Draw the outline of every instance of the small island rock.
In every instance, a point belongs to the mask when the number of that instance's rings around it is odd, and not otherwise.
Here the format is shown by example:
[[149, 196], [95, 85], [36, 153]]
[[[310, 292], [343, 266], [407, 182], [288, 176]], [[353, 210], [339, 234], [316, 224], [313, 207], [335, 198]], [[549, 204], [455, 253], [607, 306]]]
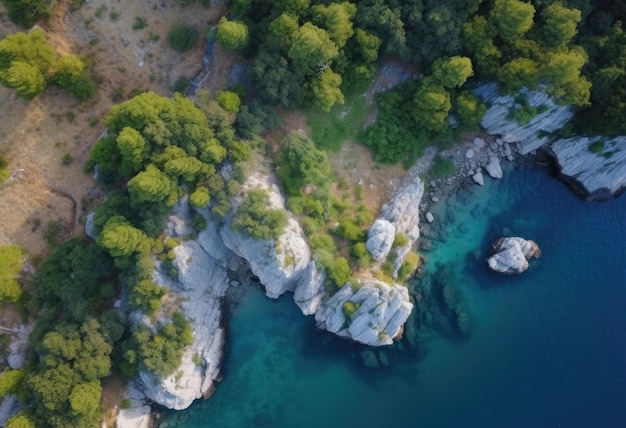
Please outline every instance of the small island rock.
[[532, 256], [537, 258], [541, 255], [541, 251], [538, 246], [534, 241], [525, 239], [518, 237], [506, 237], [496, 240], [492, 245], [493, 255], [487, 259], [488, 266], [495, 271], [508, 274], [518, 274], [524, 271], [528, 268], [528, 261]]

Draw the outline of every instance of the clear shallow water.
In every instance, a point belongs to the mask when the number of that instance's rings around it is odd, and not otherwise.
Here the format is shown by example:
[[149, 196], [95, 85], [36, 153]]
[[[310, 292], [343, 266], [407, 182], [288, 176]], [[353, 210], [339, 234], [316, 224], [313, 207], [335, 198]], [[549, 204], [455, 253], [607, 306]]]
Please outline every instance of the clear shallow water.
[[[289, 295], [275, 302], [265, 298], [260, 290], [250, 288], [232, 314], [223, 380], [210, 400], [198, 403], [183, 412], [165, 414], [162, 425], [185, 428], [220, 427], [334, 428], [391, 426], [398, 427], [626, 427], [626, 196], [607, 203], [585, 203], [543, 171], [522, 167], [481, 188], [475, 187], [468, 205], [454, 198], [439, 207], [436, 217], [445, 221], [445, 244], [428, 253], [427, 271], [433, 272], [440, 263], [450, 267], [472, 313], [472, 333], [468, 340], [452, 341], [436, 337], [425, 345], [429, 351], [423, 359], [402, 358], [402, 363], [383, 371], [364, 368], [354, 354], [361, 349], [316, 330], [312, 317], [303, 317]], [[530, 270], [517, 277], [500, 276], [487, 270], [484, 261], [489, 243], [502, 235], [503, 231], [537, 241], [543, 252], [541, 259], [532, 262]]]

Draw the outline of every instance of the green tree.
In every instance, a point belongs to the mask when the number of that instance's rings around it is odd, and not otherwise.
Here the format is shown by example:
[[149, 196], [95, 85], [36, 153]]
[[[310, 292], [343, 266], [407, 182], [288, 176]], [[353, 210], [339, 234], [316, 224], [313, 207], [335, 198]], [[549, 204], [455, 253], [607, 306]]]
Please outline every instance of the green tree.
[[294, 62], [295, 70], [302, 75], [309, 75], [321, 72], [328, 63], [338, 55], [338, 49], [326, 31], [307, 21], [294, 35], [293, 42], [289, 50], [288, 55]]
[[268, 30], [271, 37], [281, 38], [288, 37], [298, 30], [299, 26], [297, 17], [287, 13], [282, 13], [281, 15], [272, 21], [269, 25]]
[[318, 106], [324, 111], [328, 112], [334, 104], [344, 104], [344, 97], [341, 91], [340, 86], [342, 82], [342, 79], [340, 75], [332, 71], [331, 67], [325, 67], [321, 73], [312, 79], [307, 85], [311, 92], [314, 104]]
[[463, 24], [463, 39], [465, 48], [472, 54], [472, 59], [480, 74], [491, 75], [495, 74], [499, 67], [499, 61], [502, 56], [502, 52], [498, 49], [494, 43], [494, 39], [498, 33], [496, 27], [483, 16], [478, 15], [471, 20]]
[[541, 14], [542, 21], [541, 30], [541, 42], [546, 45], [554, 48], [566, 46], [577, 33], [577, 26], [581, 19], [581, 11], [576, 9], [571, 9], [564, 6], [559, 2], [554, 2], [544, 9]]
[[378, 57], [378, 52], [382, 42], [380, 38], [373, 34], [367, 32], [359, 28], [355, 29], [355, 39], [357, 46], [357, 50], [363, 59], [367, 63], [371, 63], [376, 61]]
[[128, 127], [124, 127], [115, 139], [119, 153], [121, 154], [122, 160], [119, 169], [120, 175], [125, 176], [133, 176], [142, 169], [149, 153], [149, 149], [143, 136], [135, 129]]
[[473, 75], [473, 71], [471, 59], [467, 57], [454, 56], [449, 58], [442, 58], [434, 62], [433, 67], [433, 75], [445, 88], [453, 88], [462, 86], [469, 77]]
[[128, 182], [128, 190], [131, 196], [131, 200], [132, 204], [137, 205], [148, 202], [161, 203], [170, 206], [174, 205], [179, 196], [176, 184], [166, 175], [153, 165], [148, 165], [144, 171], [139, 173]]
[[24, 378], [26, 374], [24, 370], [20, 369], [21, 370], [8, 370], [3, 372], [0, 376], [0, 398], [10, 394], [16, 393]]
[[23, 412], [21, 412], [16, 415], [10, 418], [6, 423], [5, 428], [36, 428], [35, 423]]
[[43, 74], [47, 73], [55, 63], [56, 59], [56, 53], [52, 47], [48, 44], [43, 30], [36, 28], [27, 33], [19, 32], [8, 36], [0, 41], [0, 79], [2, 76], [2, 71], [8, 69], [13, 61], [23, 61], [37, 68]]
[[356, 12], [356, 6], [349, 2], [345, 1], [340, 3], [332, 3], [329, 5], [317, 5], [312, 7], [311, 11], [313, 15], [313, 23], [319, 27], [324, 28], [328, 33], [331, 39], [338, 48], [342, 48], [350, 37], [354, 34], [352, 20]]
[[350, 267], [346, 258], [342, 257], [338, 257], [328, 266], [326, 268], [327, 275], [330, 280], [337, 290], [345, 284], [351, 280], [352, 274]]
[[467, 129], [477, 129], [487, 109], [486, 105], [477, 97], [468, 91], [464, 91], [456, 97], [454, 104], [454, 109], [460, 120], [462, 125]]
[[147, 314], [151, 314], [157, 311], [162, 307], [161, 298], [167, 293], [168, 288], [159, 286], [148, 279], [143, 279], [136, 284], [131, 290], [129, 298], [129, 305], [133, 308], [138, 309]]
[[75, 385], [70, 395], [69, 400], [72, 411], [87, 416], [93, 420], [98, 413], [102, 389], [99, 382], [92, 381], [92, 382]]
[[101, 233], [98, 237], [98, 243], [106, 249], [114, 257], [129, 256], [136, 252], [142, 252], [150, 250], [150, 241], [144, 232], [134, 227], [125, 219], [119, 216], [115, 216], [110, 218], [105, 225]]
[[176, 51], [183, 53], [193, 48], [196, 44], [198, 37], [196, 30], [190, 27], [178, 24], [173, 26], [168, 32], [166, 37], [169, 46]]
[[530, 89], [535, 89], [539, 82], [540, 73], [537, 64], [533, 60], [526, 58], [516, 58], [502, 66], [498, 73], [498, 78], [504, 85], [506, 91], [510, 93], [514, 93], [518, 91], [523, 87], [526, 87]]
[[9, 17], [12, 21], [21, 25], [24, 27], [31, 27], [38, 19], [49, 17], [51, 13], [57, 4], [57, 0], [3, 0], [3, 2], [7, 7]]
[[229, 21], [226, 17], [222, 17], [219, 22], [216, 34], [216, 41], [226, 49], [240, 49], [246, 46], [248, 42], [248, 28], [244, 23], [235, 21]]
[[87, 100], [96, 92], [96, 85], [90, 77], [86, 63], [76, 56], [70, 55], [62, 57], [58, 60], [52, 69], [50, 78], [51, 82], [68, 91], [79, 100]]
[[205, 187], [202, 186], [197, 188], [190, 194], [189, 199], [191, 205], [198, 208], [203, 208], [209, 205], [210, 199], [209, 190]]
[[533, 5], [519, 0], [495, 0], [493, 8], [490, 14], [490, 19], [494, 24], [498, 31], [499, 36], [506, 41], [510, 41], [526, 33], [533, 26], [533, 18], [535, 13], [535, 9]]
[[3, 77], [6, 85], [17, 90], [18, 94], [27, 99], [31, 99], [45, 90], [46, 82], [44, 76], [38, 68], [22, 61], [13, 61]]
[[451, 105], [451, 98], [449, 93], [443, 86], [439, 84], [431, 77], [422, 79], [418, 86], [413, 102], [412, 109], [413, 115], [418, 125], [430, 131], [438, 132], [447, 127], [446, 121]]

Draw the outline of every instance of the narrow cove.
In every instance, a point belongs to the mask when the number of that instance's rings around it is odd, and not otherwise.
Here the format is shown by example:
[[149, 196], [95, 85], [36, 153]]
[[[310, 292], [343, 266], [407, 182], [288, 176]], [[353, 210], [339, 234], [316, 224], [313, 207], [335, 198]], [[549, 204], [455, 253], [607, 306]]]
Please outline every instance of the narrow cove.
[[[159, 421], [159, 427], [353, 427], [393, 426], [398, 427], [526, 427], [530, 426], [609, 427], [626, 425], [626, 314], [622, 311], [626, 301], [626, 199], [622, 197], [605, 203], [586, 203], [571, 193], [562, 182], [529, 165], [506, 170], [503, 180], [489, 180], [484, 187], [475, 186], [441, 202], [433, 214], [443, 223], [441, 238], [446, 240], [427, 253], [426, 276], [434, 275], [439, 266], [445, 265], [462, 294], [471, 317], [471, 333], [466, 340], [450, 340], [431, 332], [432, 338], [421, 345], [419, 356], [389, 350], [391, 368], [366, 369], [357, 353], [364, 349], [316, 329], [313, 317], [303, 317], [289, 294], [274, 302], [251, 284], [238, 287], [239, 301], [232, 307], [222, 381], [211, 399], [197, 403], [185, 411], [165, 413]], [[544, 252], [541, 258], [532, 262], [530, 270], [515, 278], [489, 272], [484, 262], [490, 242], [506, 233], [535, 240]]]

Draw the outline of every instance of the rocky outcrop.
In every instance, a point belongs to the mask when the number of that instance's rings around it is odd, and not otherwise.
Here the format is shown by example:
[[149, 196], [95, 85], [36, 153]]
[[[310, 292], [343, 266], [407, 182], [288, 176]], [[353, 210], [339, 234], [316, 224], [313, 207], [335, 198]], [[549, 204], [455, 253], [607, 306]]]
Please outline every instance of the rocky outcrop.
[[520, 107], [515, 95], [500, 95], [498, 83], [490, 82], [481, 85], [474, 90], [475, 94], [482, 98], [490, 107], [484, 116], [481, 123], [486, 132], [493, 135], [500, 135], [503, 141], [507, 143], [517, 143], [519, 153], [525, 155], [549, 142], [549, 138], [546, 134], [561, 129], [565, 123], [571, 119], [573, 113], [570, 107], [556, 104], [550, 96], [540, 91], [531, 91], [525, 88], [520, 91], [519, 96], [525, 97], [528, 105], [539, 110], [538, 114], [527, 123], [519, 124], [511, 117], [511, 112]]
[[525, 239], [518, 237], [507, 237], [496, 240], [492, 245], [493, 255], [487, 259], [488, 267], [495, 271], [507, 274], [518, 274], [528, 269], [529, 264], [527, 260], [533, 257], [537, 258], [541, 256], [541, 251], [538, 246], [534, 241]]
[[366, 246], [372, 257], [379, 261], [386, 259], [389, 252], [371, 251], [381, 248], [378, 242], [383, 242], [383, 238], [375, 232], [376, 229], [380, 230], [383, 224], [390, 224], [393, 228], [393, 236], [391, 236], [391, 228], [387, 227], [384, 239], [385, 244], [384, 249], [389, 241], [393, 242], [396, 234], [402, 234], [408, 238], [404, 246], [395, 248], [394, 273], [395, 278], [406, 255], [411, 249], [419, 237], [419, 221], [420, 205], [424, 192], [424, 185], [417, 173], [413, 173], [409, 181], [398, 188], [387, 204], [383, 205], [380, 216], [368, 230], [368, 238]]
[[10, 394], [1, 398], [0, 407], [0, 427], [4, 427], [7, 421], [21, 411], [25, 407], [20, 402], [16, 394]]
[[327, 296], [325, 284], [326, 276], [323, 270], [318, 269], [315, 262], [311, 261], [303, 273], [294, 293], [294, 301], [305, 315], [313, 315], [319, 308], [324, 298]]
[[379, 218], [369, 227], [367, 234], [368, 238], [366, 242], [366, 247], [375, 261], [379, 262], [385, 260], [391, 249], [395, 238], [395, 227], [387, 220], [383, 218]]
[[[174, 264], [178, 271], [178, 280], [173, 280], [160, 270], [155, 271], [153, 279], [157, 284], [169, 287], [173, 295], [172, 302], [185, 316], [192, 328], [194, 343], [185, 349], [181, 364], [173, 374], [165, 378], [159, 377], [150, 372], [142, 371], [140, 377], [143, 393], [152, 401], [171, 409], [185, 409], [195, 400], [211, 393], [214, 383], [220, 376], [220, 366], [226, 334], [221, 326], [221, 300], [229, 285], [226, 251], [213, 248], [219, 241], [216, 224], [211, 223], [207, 229], [200, 233], [196, 241], [187, 241], [173, 249], [176, 255]], [[216, 258], [211, 255], [224, 255], [224, 258]], [[209, 243], [208, 249], [203, 248], [203, 244]]]
[[151, 408], [147, 402], [143, 393], [134, 380], [128, 384], [124, 398], [130, 403], [129, 407], [120, 409], [117, 416], [116, 424], [116, 428], [149, 428], [153, 425], [152, 420], [152, 413]]
[[610, 139], [605, 139], [601, 137], [577, 137], [559, 140], [552, 144], [551, 149], [558, 164], [561, 176], [589, 199], [605, 200], [623, 192], [626, 187], [626, 135]]
[[486, 172], [493, 178], [497, 179], [502, 178], [503, 174], [499, 159], [499, 158], [494, 156], [489, 158], [489, 162], [485, 167]]
[[[258, 240], [233, 230], [230, 226], [230, 216], [220, 233], [223, 243], [232, 251], [250, 264], [250, 268], [264, 286], [268, 297], [276, 298], [288, 291], [295, 291], [305, 270], [309, 267], [311, 260], [311, 254], [303, 232], [297, 221], [291, 215], [284, 231], [277, 240]], [[270, 208], [284, 209], [284, 200], [275, 184], [272, 184], [268, 177], [257, 173], [247, 179], [243, 187], [244, 192], [251, 189], [263, 189], [268, 191]], [[242, 201], [234, 201], [234, 207]]]
[[379, 346], [392, 344], [394, 338], [400, 334], [403, 326], [411, 312], [413, 307], [406, 287], [397, 284], [391, 285], [375, 280], [371, 280], [361, 284], [346, 284], [334, 295], [320, 307], [315, 316], [317, 326], [343, 337], [371, 346]]

